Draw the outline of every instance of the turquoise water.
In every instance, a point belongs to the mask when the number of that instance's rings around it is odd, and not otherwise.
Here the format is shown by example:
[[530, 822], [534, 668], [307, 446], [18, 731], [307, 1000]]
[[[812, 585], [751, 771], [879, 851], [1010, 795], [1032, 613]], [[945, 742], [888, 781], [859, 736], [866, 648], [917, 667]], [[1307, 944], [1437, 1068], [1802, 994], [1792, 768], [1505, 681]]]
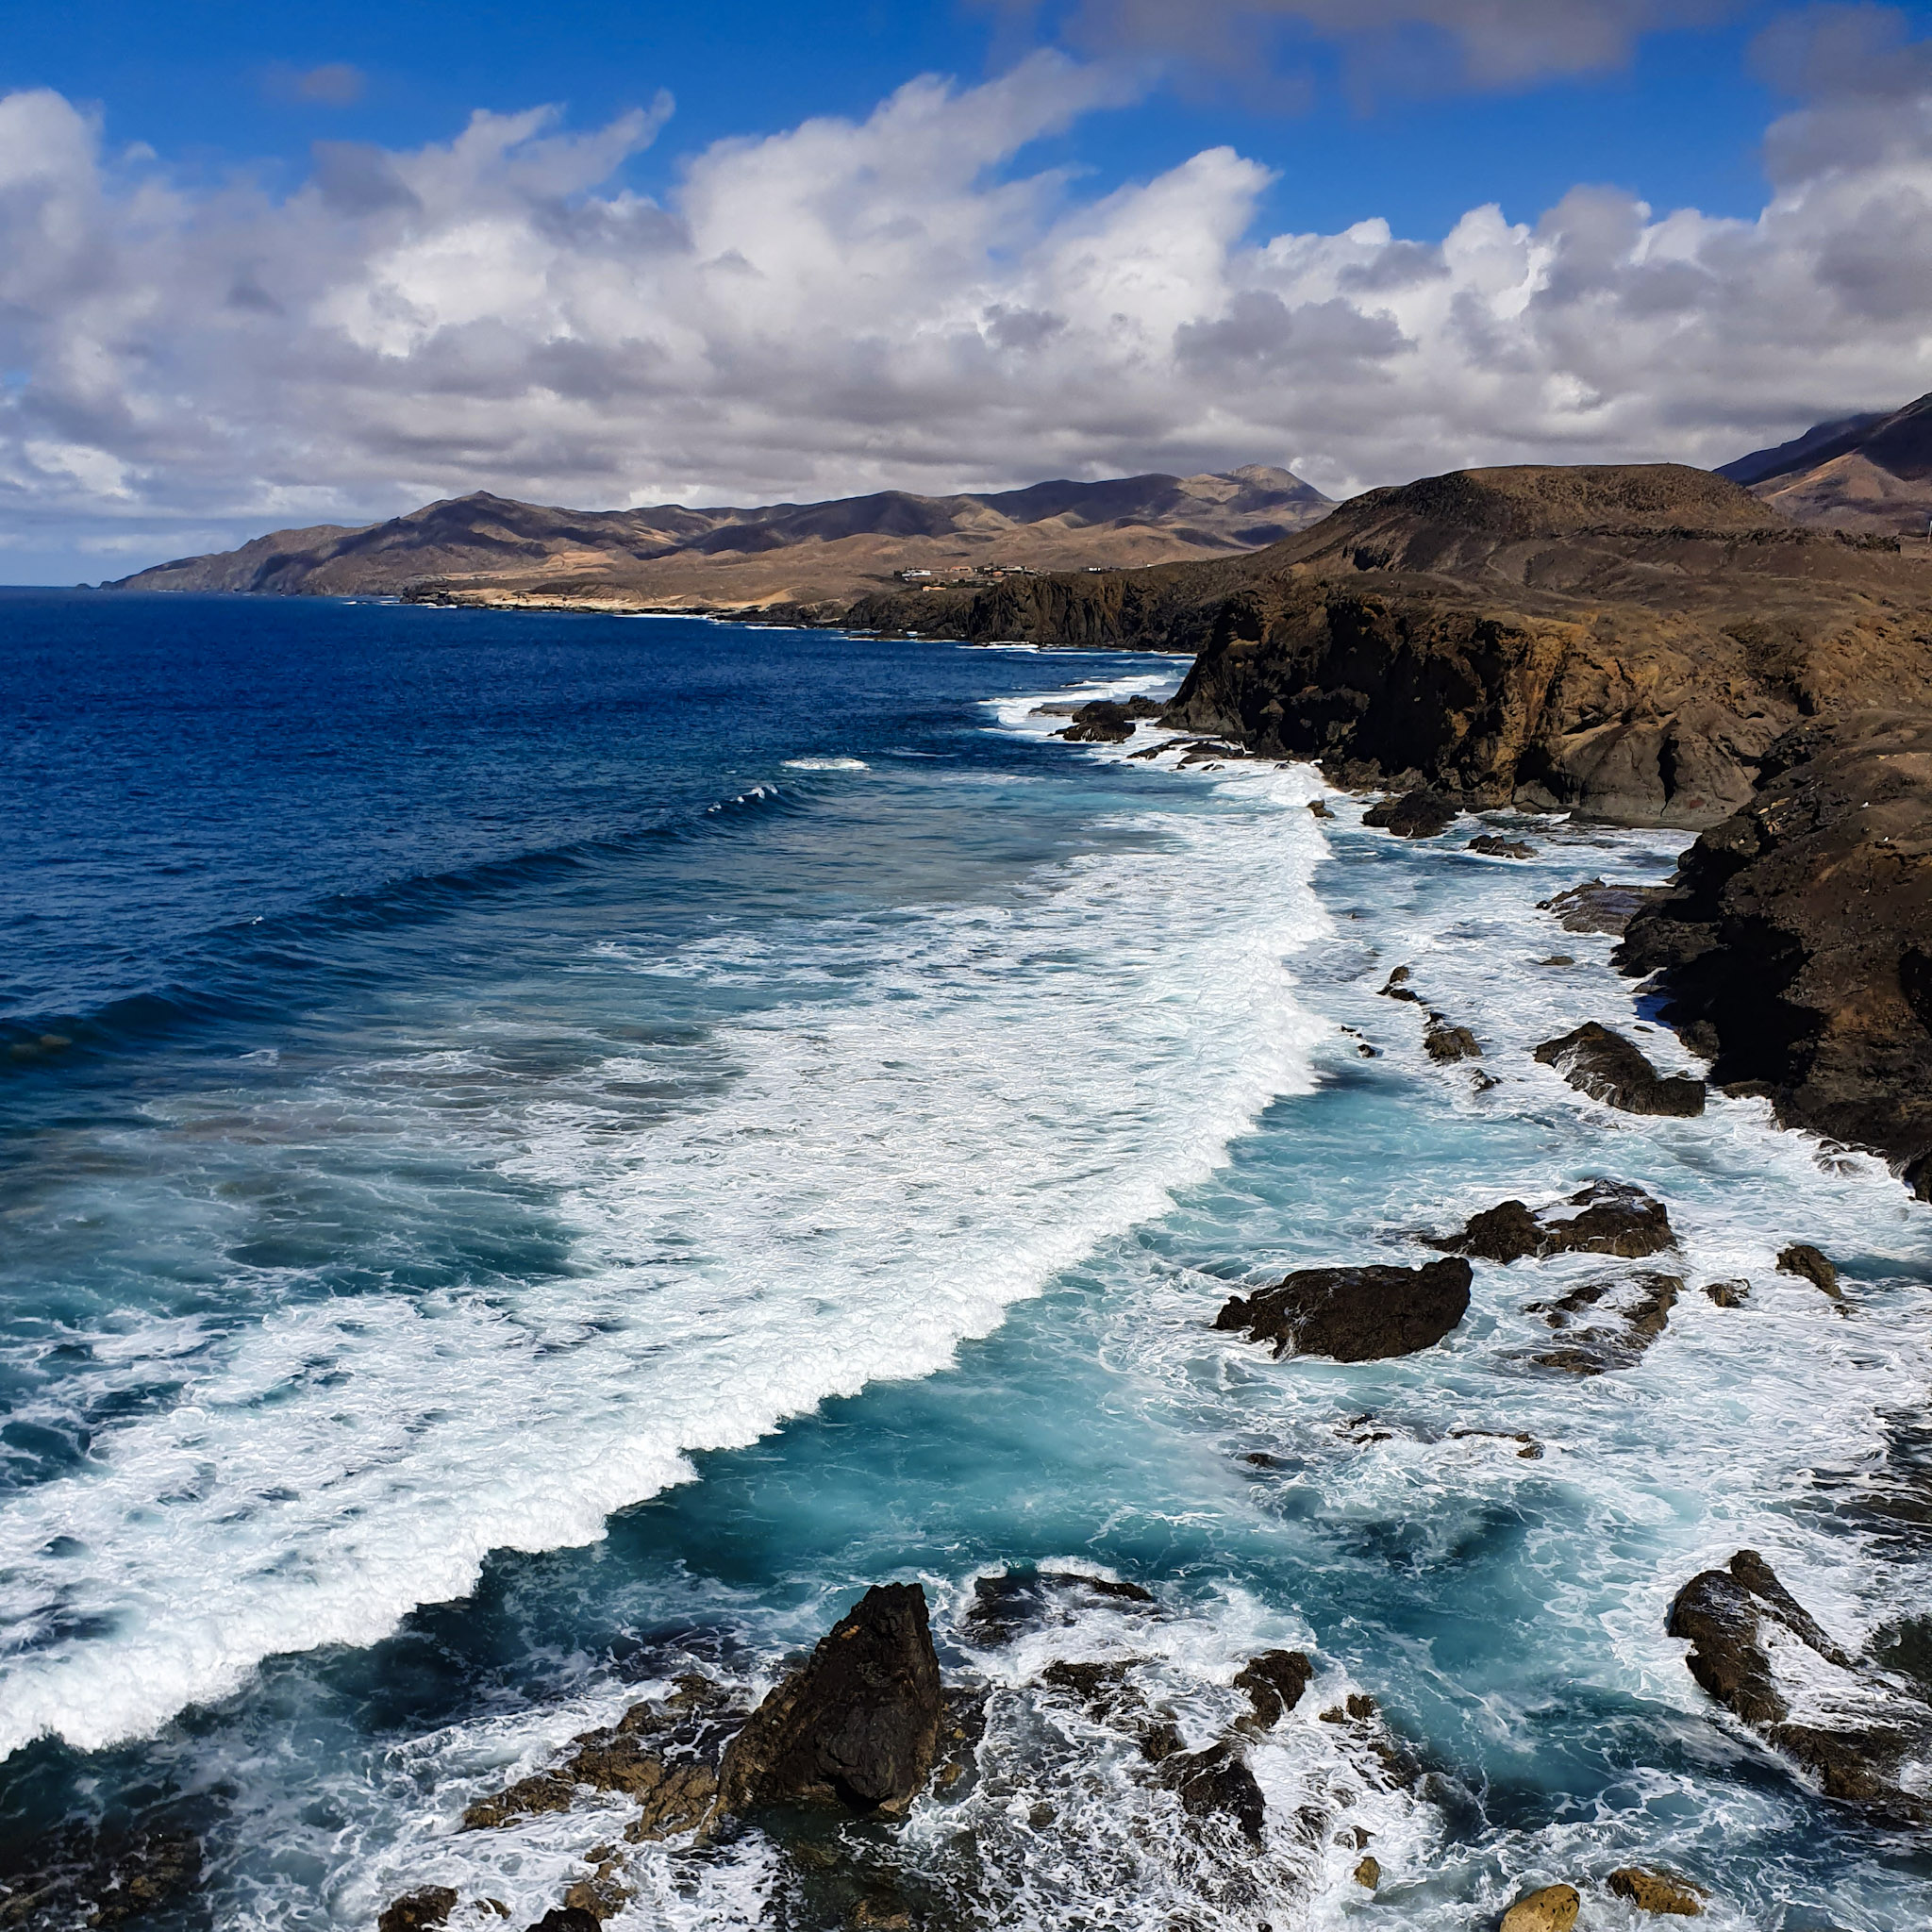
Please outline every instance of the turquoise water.
[[[1610, 1116], [1531, 1061], [1528, 1047], [1588, 1018], [1647, 1025], [1600, 937], [1563, 934], [1535, 902], [1580, 877], [1666, 875], [1669, 837], [1534, 823], [1532, 865], [1370, 832], [1305, 769], [1190, 767], [1056, 741], [1036, 703], [1174, 685], [1180, 664], [654, 623], [217, 601], [56, 599], [1, 605], [15, 715], [4, 1086], [6, 1485], [0, 1525], [0, 1810], [19, 1860], [63, 1818], [183, 1821], [208, 1846], [207, 1891], [154, 1924], [364, 1926], [395, 1892], [437, 1881], [534, 1920], [623, 1822], [582, 1813], [459, 1835], [460, 1811], [691, 1663], [756, 1689], [871, 1581], [923, 1579], [950, 1673], [991, 1690], [974, 1772], [893, 1831], [853, 1830], [843, 1877], [812, 1880], [756, 1831], [701, 1854], [641, 1847], [625, 1927], [844, 1923], [860, 1878], [942, 1924], [1467, 1927], [1533, 1880], [1588, 1880], [1640, 1857], [1709, 1884], [1716, 1927], [1902, 1928], [1928, 1921], [1924, 1852], [1824, 1803], [1714, 1715], [1661, 1626], [1677, 1585], [1742, 1544], [1760, 1549], [1828, 1626], [1859, 1639], [1925, 1611], [1928, 1548], [1899, 1495], [1932, 1369], [1925, 1213], [1875, 1162], [1774, 1130], [1761, 1103], [1721, 1101], [1694, 1123]], [[1478, 1268], [1471, 1315], [1441, 1347], [1392, 1364], [1281, 1362], [1208, 1326], [1230, 1289], [1319, 1261], [1422, 1258], [1417, 1238], [1511, 1194], [1541, 1204], [1599, 1177], [1640, 1182], [1670, 1203], [1688, 1291], [1640, 1365], [1582, 1382], [1531, 1363], [1551, 1331], [1525, 1305], [1607, 1274], [1601, 1257]], [[1049, 1660], [1114, 1657], [1197, 1745], [1226, 1727], [1243, 1659], [1280, 1643], [1309, 1648], [1323, 1676], [1250, 1759], [1271, 1805], [1264, 1847], [1184, 1831], [1126, 1732], [1040, 1690]], [[967, 1617], [975, 1577], [1033, 1565], [1134, 1580], [1153, 1607], [1081, 1595], [997, 1647]], [[1420, 1010], [1375, 995], [1401, 963], [1431, 1004], [1478, 1034], [1493, 1087], [1422, 1053]], [[1846, 1268], [1849, 1315], [1772, 1264], [1789, 1241], [1813, 1240]], [[1377, 1725], [1323, 1723], [1350, 1691], [1378, 1700]], [[1352, 1879], [1363, 1832], [1384, 1874], [1375, 1899]], [[1743, 1276], [1750, 1303], [1720, 1308], [1701, 1285]], [[1598, 1891], [1591, 1925], [1639, 1923]]]

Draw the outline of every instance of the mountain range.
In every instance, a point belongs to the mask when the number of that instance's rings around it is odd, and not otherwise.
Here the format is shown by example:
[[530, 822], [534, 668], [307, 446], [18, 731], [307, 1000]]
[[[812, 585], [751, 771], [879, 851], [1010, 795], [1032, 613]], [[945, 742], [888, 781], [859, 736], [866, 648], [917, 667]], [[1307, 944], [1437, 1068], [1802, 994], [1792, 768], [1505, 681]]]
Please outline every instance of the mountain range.
[[1716, 473], [1751, 489], [1752, 493], [1794, 523], [1859, 532], [1924, 538], [1932, 527], [1932, 394], [1892, 411], [1862, 414], [1821, 423], [1790, 442], [1740, 458]]
[[329, 525], [274, 532], [229, 552], [166, 562], [108, 586], [127, 590], [312, 594], [455, 594], [470, 599], [726, 608], [848, 601], [889, 583], [901, 572], [1127, 568], [1253, 551], [1304, 528], [1332, 508], [1331, 500], [1286, 470], [1259, 466], [1182, 478], [1159, 474], [1096, 482], [1051, 481], [1003, 492], [926, 497], [895, 491], [808, 505], [691, 508], [675, 505], [585, 512], [526, 504], [479, 491], [358, 528]]

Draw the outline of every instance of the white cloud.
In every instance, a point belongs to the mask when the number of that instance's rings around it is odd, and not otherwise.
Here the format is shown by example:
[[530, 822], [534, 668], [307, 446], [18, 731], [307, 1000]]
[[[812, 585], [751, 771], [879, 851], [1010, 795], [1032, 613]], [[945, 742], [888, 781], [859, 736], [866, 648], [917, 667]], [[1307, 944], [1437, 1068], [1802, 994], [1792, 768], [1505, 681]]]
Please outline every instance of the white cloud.
[[104, 158], [101, 128], [50, 92], [0, 98], [0, 529], [14, 545], [173, 555], [278, 524], [359, 519], [477, 486], [558, 503], [801, 498], [892, 485], [931, 490], [1274, 459], [1337, 491], [1480, 460], [1722, 459], [1822, 416], [1907, 399], [1932, 384], [1932, 121], [1923, 92], [1853, 102], [1839, 79], [1772, 131], [1775, 192], [1755, 221], [1653, 211], [1610, 190], [1577, 189], [1533, 225], [1478, 208], [1441, 238], [1401, 238], [1375, 220], [1339, 234], [1251, 237], [1267, 172], [1225, 147], [1096, 199], [1057, 173], [1012, 174], [1025, 144], [1121, 96], [1119, 72], [1043, 53], [977, 89], [915, 80], [861, 123], [829, 119], [700, 153], [666, 207], [611, 184], [624, 160], [654, 137], [669, 103], [587, 135], [560, 132], [550, 111], [476, 116], [456, 140], [409, 152], [327, 145], [305, 186], [279, 202], [246, 185], [191, 194], [157, 167]]

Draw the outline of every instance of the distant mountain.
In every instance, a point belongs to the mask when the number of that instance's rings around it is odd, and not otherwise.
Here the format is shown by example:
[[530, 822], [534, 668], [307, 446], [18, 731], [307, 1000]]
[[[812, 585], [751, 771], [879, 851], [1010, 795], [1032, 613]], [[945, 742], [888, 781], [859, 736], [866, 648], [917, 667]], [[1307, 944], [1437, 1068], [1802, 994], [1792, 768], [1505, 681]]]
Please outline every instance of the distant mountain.
[[875, 591], [902, 570], [1118, 568], [1245, 553], [1296, 533], [1328, 513], [1330, 500], [1286, 470], [1253, 465], [1224, 475], [1140, 476], [1090, 483], [1058, 480], [1003, 492], [928, 497], [895, 491], [807, 505], [702, 508], [669, 506], [576, 512], [475, 492], [364, 527], [320, 526], [272, 533], [232, 551], [158, 565], [108, 587], [126, 590], [310, 594], [454, 593], [723, 607], [839, 600]]
[[1894, 411], [1857, 415], [1821, 424], [1788, 443], [1751, 454], [1721, 468], [1717, 473], [1750, 488], [1755, 495], [1794, 522], [1856, 532], [1924, 536], [1932, 523], [1932, 394]]

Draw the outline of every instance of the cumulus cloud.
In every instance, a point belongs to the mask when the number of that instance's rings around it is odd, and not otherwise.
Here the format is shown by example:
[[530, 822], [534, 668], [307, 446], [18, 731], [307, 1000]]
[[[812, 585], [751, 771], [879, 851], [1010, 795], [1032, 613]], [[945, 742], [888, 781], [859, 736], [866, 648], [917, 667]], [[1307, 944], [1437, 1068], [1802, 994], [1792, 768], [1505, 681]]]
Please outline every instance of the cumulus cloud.
[[656, 136], [669, 102], [586, 134], [563, 130], [551, 110], [476, 115], [454, 140], [405, 152], [342, 143], [319, 148], [310, 179], [279, 200], [244, 182], [209, 194], [108, 155], [101, 127], [55, 92], [0, 98], [0, 526], [16, 545], [85, 542], [113, 570], [281, 525], [360, 520], [478, 486], [550, 502], [760, 501], [895, 486], [935, 491], [1259, 460], [1286, 462], [1333, 492], [1475, 462], [1724, 458], [1812, 421], [1932, 389], [1932, 122], [1926, 92], [1855, 99], [1836, 77], [1772, 131], [1775, 190], [1755, 220], [1656, 211], [1612, 190], [1578, 189], [1531, 225], [1475, 208], [1442, 237], [1397, 237], [1379, 220], [1335, 234], [1254, 235], [1267, 171], [1226, 147], [1096, 197], [1058, 172], [1015, 169], [1028, 144], [1123, 95], [1117, 69], [1044, 52], [978, 88], [917, 79], [858, 122], [829, 118], [701, 152], [663, 205], [615, 185], [624, 162]]
[[299, 99], [328, 106], [346, 107], [359, 100], [365, 89], [365, 76], [357, 67], [345, 62], [331, 62], [316, 66], [292, 77], [292, 91]]
[[[1072, 43], [1093, 54], [1151, 54], [1189, 65], [1216, 65], [1248, 75], [1310, 38], [1338, 44], [1351, 57], [1359, 76], [1423, 86], [1453, 84], [1507, 88], [1555, 76], [1572, 76], [1622, 65], [1641, 35], [1654, 29], [1703, 26], [1739, 11], [1739, 0], [1076, 0], [1058, 29]], [[1031, 22], [1043, 12], [1041, 0], [990, 0], [998, 10]]]

